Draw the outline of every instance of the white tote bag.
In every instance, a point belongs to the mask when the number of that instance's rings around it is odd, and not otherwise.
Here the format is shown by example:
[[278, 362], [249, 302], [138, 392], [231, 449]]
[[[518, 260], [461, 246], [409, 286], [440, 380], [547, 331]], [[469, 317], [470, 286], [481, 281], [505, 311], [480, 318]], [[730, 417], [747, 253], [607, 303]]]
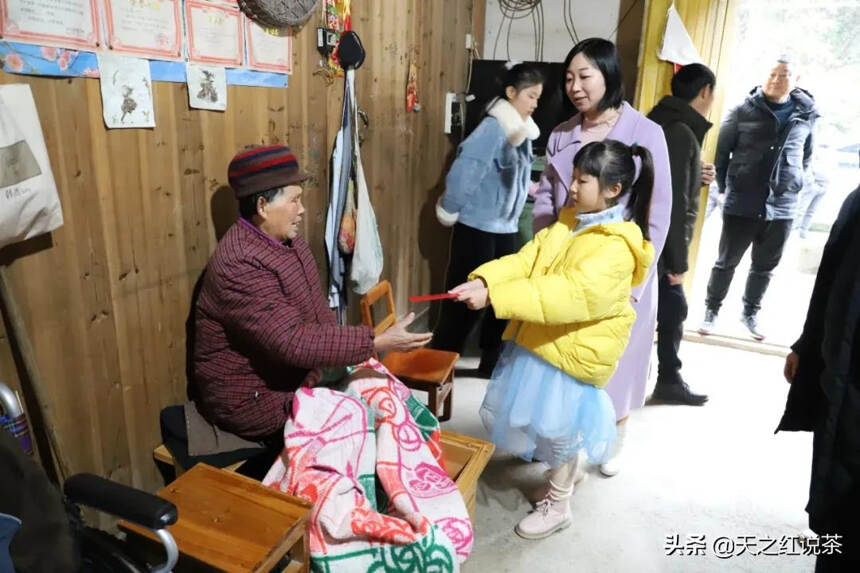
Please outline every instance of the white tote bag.
[[350, 277], [353, 283], [353, 290], [359, 294], [364, 294], [378, 282], [383, 269], [383, 254], [375, 214], [371, 203], [361, 159], [357, 125], [357, 104], [354, 92], [354, 70], [347, 70], [347, 80], [352, 88], [354, 107], [353, 121], [356, 191], [357, 198], [355, 244], [351, 267]]
[[54, 230], [64, 223], [56, 186], [52, 173], [36, 107], [29, 85], [25, 84], [0, 85], [0, 247]]

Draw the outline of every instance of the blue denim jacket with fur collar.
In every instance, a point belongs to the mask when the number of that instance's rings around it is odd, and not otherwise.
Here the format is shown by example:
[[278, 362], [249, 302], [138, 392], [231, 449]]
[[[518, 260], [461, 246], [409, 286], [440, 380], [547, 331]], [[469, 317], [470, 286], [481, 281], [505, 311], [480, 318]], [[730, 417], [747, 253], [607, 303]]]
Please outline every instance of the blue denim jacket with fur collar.
[[490, 106], [488, 114], [473, 132], [459, 146], [456, 158], [446, 178], [445, 191], [436, 206], [437, 217], [444, 226], [451, 226], [457, 222], [486, 232], [505, 234], [517, 232], [519, 219], [527, 194], [533, 157], [532, 152], [532, 141], [539, 137], [539, 129], [531, 117], [523, 119], [513, 106], [505, 98], [499, 98]]

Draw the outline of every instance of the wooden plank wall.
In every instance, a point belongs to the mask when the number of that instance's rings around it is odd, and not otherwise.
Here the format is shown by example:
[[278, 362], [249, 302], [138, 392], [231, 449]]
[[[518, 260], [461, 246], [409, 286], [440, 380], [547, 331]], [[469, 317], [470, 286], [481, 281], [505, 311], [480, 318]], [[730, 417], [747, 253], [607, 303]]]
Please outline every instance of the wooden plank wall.
[[[731, 68], [732, 49], [736, 24], [738, 0], [677, 0], [674, 4], [704, 63], [710, 67], [717, 77], [716, 98], [708, 119], [715, 125], [708, 133], [703, 146], [702, 159], [713, 162], [721, 117], [723, 113], [725, 88]], [[665, 95], [671, 93], [670, 85], [673, 74], [673, 65], [657, 59], [657, 53], [661, 45], [666, 23], [666, 14], [673, 0], [651, 0], [648, 4], [643, 24], [641, 60], [636, 96], [636, 108], [646, 113]], [[695, 271], [699, 241], [705, 210], [701, 208], [690, 248], [690, 268], [685, 281], [685, 288], [690, 289]], [[701, 191], [700, 205], [706, 205], [708, 189], [704, 186]]]
[[[314, 176], [307, 186], [304, 229], [324, 273], [323, 243], [328, 158], [340, 118], [342, 80], [329, 84], [316, 74], [315, 18], [294, 38], [295, 71], [286, 90], [230, 86], [227, 113], [190, 110], [185, 85], [156, 82], [154, 89], [157, 128], [149, 130], [106, 130], [103, 124], [98, 80], [33, 78], [0, 73], [0, 82], [32, 85], [63, 207], [66, 224], [53, 234], [0, 250], [0, 263], [9, 264], [10, 284], [27, 326], [48, 397], [48, 420], [58, 431], [62, 453], [73, 472], [89, 471], [151, 490], [160, 482], [150, 454], [159, 441], [158, 414], [162, 407], [185, 400], [185, 326], [191, 291], [219, 237], [235, 218], [235, 206], [226, 183], [226, 165], [234, 152], [249, 143], [287, 142], [298, 152], [302, 166]], [[353, 3], [353, 24], [368, 51], [367, 61], [357, 73], [358, 101], [371, 120], [362, 152], [386, 257], [383, 278], [392, 279], [401, 310], [409, 293], [428, 292], [441, 286], [447, 254], [448, 234], [436, 223], [433, 209], [453, 147], [442, 131], [444, 92], [464, 90], [467, 70], [465, 34], [473, 29], [473, 10], [483, 15], [483, 0], [377, 0]], [[421, 112], [408, 114], [404, 107], [409, 58], [418, 61]], [[0, 331], [0, 380], [21, 387], [5, 331]]]

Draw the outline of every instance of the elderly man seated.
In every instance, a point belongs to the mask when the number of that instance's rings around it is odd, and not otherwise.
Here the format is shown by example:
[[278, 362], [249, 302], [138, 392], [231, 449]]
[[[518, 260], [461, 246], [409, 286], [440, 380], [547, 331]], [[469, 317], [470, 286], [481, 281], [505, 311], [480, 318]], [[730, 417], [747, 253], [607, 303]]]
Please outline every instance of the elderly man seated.
[[366, 326], [339, 326], [323, 294], [315, 262], [308, 244], [299, 235], [303, 212], [301, 183], [310, 176], [300, 171], [295, 155], [284, 145], [250, 147], [238, 153], [229, 164], [229, 182], [239, 202], [240, 217], [221, 239], [208, 265], [195, 311], [194, 365], [198, 410], [209, 423], [249, 441], [266, 441], [270, 438], [281, 439], [295, 390], [301, 386], [314, 386], [320, 382], [323, 370], [359, 364], [376, 352], [391, 350], [407, 351], [428, 344], [432, 333], [410, 333], [405, 329], [413, 319], [412, 314], [377, 336]]

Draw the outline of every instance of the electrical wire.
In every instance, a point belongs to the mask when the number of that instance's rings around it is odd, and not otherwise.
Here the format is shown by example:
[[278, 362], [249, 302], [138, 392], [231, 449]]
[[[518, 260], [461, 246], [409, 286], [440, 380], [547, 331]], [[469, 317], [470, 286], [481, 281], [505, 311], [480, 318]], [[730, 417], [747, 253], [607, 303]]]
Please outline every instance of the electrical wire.
[[534, 49], [535, 59], [538, 60], [538, 54], [539, 50], [538, 45], [538, 28], [537, 19], [534, 11], [531, 16], [533, 31], [534, 45]]
[[539, 46], [537, 61], [543, 61], [544, 57], [545, 24], [544, 14], [542, 2], [537, 4], [537, 10], [536, 10], [539, 15], [539, 31], [538, 48]]
[[541, 0], [498, 0], [498, 6], [502, 16], [493, 50], [493, 58], [496, 58], [498, 43], [506, 22], [508, 23], [505, 46], [508, 59], [510, 60], [510, 38], [514, 21], [530, 17], [532, 18], [533, 29], [535, 33], [535, 59], [541, 59], [543, 50], [543, 30], [544, 24]]
[[506, 59], [510, 61], [510, 42], [511, 28], [513, 23], [513, 19], [507, 17], [507, 16], [503, 19], [508, 22], [508, 30], [506, 36]]
[[576, 39], [572, 30], [569, 23], [567, 16], [567, 4], [570, 0], [565, 0], [563, 7], [563, 22], [570, 38], [572, 42], [577, 43]]
[[573, 0], [565, 0], [566, 8], [566, 17], [570, 24], [571, 29], [573, 33], [574, 42], [578, 43], [580, 42], [580, 38], [577, 31], [575, 27], [575, 22], [573, 14]]

